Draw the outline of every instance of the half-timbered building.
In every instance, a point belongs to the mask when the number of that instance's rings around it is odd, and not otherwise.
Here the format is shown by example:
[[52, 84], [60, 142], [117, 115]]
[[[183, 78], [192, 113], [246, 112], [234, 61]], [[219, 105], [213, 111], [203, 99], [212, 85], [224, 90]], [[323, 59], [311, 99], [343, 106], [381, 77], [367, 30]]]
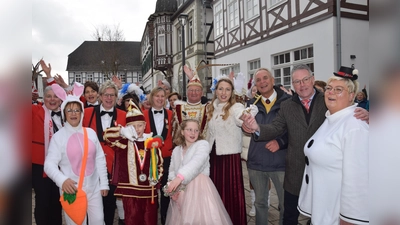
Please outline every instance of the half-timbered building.
[[250, 79], [258, 68], [263, 67], [270, 69], [275, 78], [275, 84], [283, 84], [287, 89], [291, 87], [290, 69], [295, 65], [302, 63], [309, 65], [314, 73], [316, 80], [326, 80], [331, 76], [333, 71], [337, 71], [341, 65], [346, 66], [355, 66], [359, 71], [359, 83], [368, 85], [368, 43], [369, 19], [369, 0], [214, 0], [212, 4], [214, 16], [214, 34], [215, 58], [212, 62], [216, 64], [231, 63], [237, 63], [236, 65], [224, 67], [212, 67], [213, 76], [220, 74], [227, 74], [231, 71], [242, 72]]

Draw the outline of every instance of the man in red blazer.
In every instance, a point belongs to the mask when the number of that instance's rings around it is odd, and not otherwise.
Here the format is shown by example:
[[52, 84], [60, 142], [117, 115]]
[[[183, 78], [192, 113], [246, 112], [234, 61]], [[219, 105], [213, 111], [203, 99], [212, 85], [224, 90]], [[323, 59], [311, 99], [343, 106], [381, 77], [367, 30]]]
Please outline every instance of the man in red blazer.
[[34, 215], [36, 224], [41, 225], [62, 225], [61, 205], [59, 201], [59, 189], [53, 181], [44, 173], [43, 168], [46, 152], [50, 142], [52, 135], [62, 127], [63, 123], [61, 116], [61, 112], [59, 108], [61, 101], [52, 90], [51, 86], [47, 86], [44, 91], [44, 105], [36, 105], [32, 104], [32, 142], [31, 146], [32, 172], [32, 186], [35, 192], [35, 204]]
[[[163, 166], [164, 174], [161, 181], [161, 186], [162, 187], [167, 183], [168, 179], [168, 174], [173, 147], [172, 127], [172, 123], [173, 115], [172, 111], [164, 108], [166, 99], [166, 94], [164, 88], [158, 87], [152, 90], [149, 96], [148, 100], [151, 106], [150, 110], [144, 110], [143, 113], [146, 123], [145, 133], [149, 133], [151, 132], [155, 135], [159, 135], [163, 137], [163, 146], [161, 147], [162, 155], [164, 162]], [[165, 224], [165, 221], [169, 203], [169, 197], [165, 197], [162, 188], [161, 188], [160, 203], [161, 224]]]
[[[100, 95], [99, 97], [102, 103], [94, 107], [85, 108], [83, 122], [83, 126], [92, 128], [96, 132], [106, 157], [107, 169], [110, 181], [113, 167], [114, 159], [114, 151], [111, 147], [107, 146], [103, 138], [103, 131], [107, 128], [116, 126], [119, 124], [125, 127], [126, 123], [126, 112], [118, 109], [115, 107], [118, 93], [117, 87], [112, 81], [108, 80], [102, 84], [99, 91]], [[114, 196], [114, 192], [117, 186], [110, 184], [110, 188], [109, 192], [107, 196], [103, 197], [103, 201], [104, 219], [106, 225], [113, 225], [114, 216], [116, 205], [116, 197]]]

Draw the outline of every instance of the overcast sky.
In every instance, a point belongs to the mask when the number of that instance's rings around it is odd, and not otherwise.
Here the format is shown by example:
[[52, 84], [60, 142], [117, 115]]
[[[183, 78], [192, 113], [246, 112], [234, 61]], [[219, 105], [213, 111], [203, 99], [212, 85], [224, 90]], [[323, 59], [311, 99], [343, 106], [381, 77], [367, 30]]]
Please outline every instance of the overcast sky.
[[156, 0], [116, 0], [112, 1], [108, 0], [69, 0], [65, 1], [61, 0], [33, 0], [32, 9], [32, 63], [36, 63], [43, 57], [46, 62], [51, 64], [52, 68], [52, 75], [61, 74], [67, 83], [67, 74], [66, 70], [68, 55], [86, 40], [94, 40], [92, 36], [96, 28], [105, 25], [112, 27], [119, 24], [120, 29], [124, 32], [125, 41], [141, 41], [145, 26], [149, 17], [155, 10]]

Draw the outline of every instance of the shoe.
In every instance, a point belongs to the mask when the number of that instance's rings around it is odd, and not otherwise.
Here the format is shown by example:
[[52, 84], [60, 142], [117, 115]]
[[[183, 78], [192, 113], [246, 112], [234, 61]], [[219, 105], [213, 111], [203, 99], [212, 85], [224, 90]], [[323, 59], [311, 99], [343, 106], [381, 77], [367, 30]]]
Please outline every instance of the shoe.
[[256, 211], [254, 203], [255, 201], [255, 195], [254, 190], [252, 190], [250, 191], [251, 199], [251, 203], [252, 207], [249, 213], [249, 216], [254, 216], [256, 215]]
[[125, 225], [124, 219], [119, 219], [118, 225]]
[[256, 210], [254, 204], [253, 204], [251, 209], [249, 213], [249, 217], [250, 216], [254, 217], [256, 214]]

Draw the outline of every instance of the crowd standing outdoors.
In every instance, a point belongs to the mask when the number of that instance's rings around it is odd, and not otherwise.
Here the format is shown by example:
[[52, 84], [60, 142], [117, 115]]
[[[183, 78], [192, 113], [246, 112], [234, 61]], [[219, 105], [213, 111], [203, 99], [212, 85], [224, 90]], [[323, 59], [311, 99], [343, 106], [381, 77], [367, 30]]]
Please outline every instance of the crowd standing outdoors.
[[[247, 219], [241, 157], [243, 134], [251, 135], [246, 162], [253, 195], [254, 211], [248, 214], [255, 217], [256, 224], [268, 224], [269, 195], [270, 181], [274, 184], [279, 201], [278, 208], [280, 212], [279, 224], [297, 225], [300, 213], [311, 218], [309, 222], [316, 225], [345, 224], [369, 224], [366, 197], [368, 193], [368, 117], [369, 104], [365, 89], [358, 93], [357, 70], [344, 66], [327, 81], [316, 81], [310, 68], [303, 64], [294, 66], [291, 72], [293, 91], [275, 84], [274, 78], [268, 69], [262, 67], [256, 71], [248, 91], [247, 102], [237, 102], [240, 83], [239, 75], [216, 76], [212, 85], [213, 96], [210, 101], [204, 101], [202, 82], [193, 70], [184, 66], [189, 81], [186, 89], [187, 97], [174, 92], [168, 80], [159, 80], [157, 86], [148, 93], [138, 84], [123, 84], [117, 76], [99, 85], [89, 80], [83, 85], [76, 82], [73, 86], [67, 85], [60, 75], [51, 76], [51, 65], [41, 60], [40, 64], [45, 73], [48, 85], [45, 89], [43, 102], [38, 101], [37, 91], [32, 88], [32, 185], [35, 195], [34, 217], [37, 225], [62, 225], [62, 210], [67, 224], [80, 224], [69, 212], [69, 208], [75, 208], [83, 191], [86, 195], [83, 224], [114, 224], [114, 211], [118, 208], [119, 224], [143, 224], [156, 225], [160, 215], [161, 224], [228, 224], [247, 225]], [[60, 204], [65, 199], [77, 203]]]

